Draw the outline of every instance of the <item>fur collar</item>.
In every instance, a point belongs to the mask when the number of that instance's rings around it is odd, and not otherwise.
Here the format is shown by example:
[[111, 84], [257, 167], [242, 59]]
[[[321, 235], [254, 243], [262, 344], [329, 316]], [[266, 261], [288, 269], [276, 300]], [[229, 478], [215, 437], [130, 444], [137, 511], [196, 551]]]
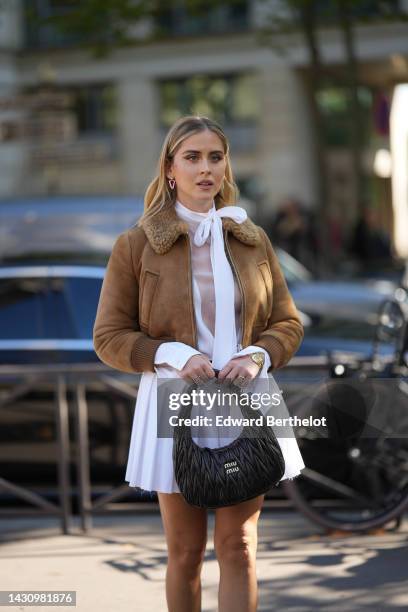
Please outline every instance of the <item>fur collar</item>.
[[[152, 248], [158, 254], [166, 254], [180, 235], [188, 233], [189, 228], [188, 223], [181, 219], [177, 214], [174, 207], [170, 207], [162, 210], [151, 218], [140, 221], [140, 225], [143, 229]], [[241, 224], [236, 223], [233, 219], [224, 217], [222, 220], [223, 228], [231, 233], [239, 240], [245, 244], [252, 246], [257, 245], [261, 240], [259, 231], [256, 225], [248, 218]], [[224, 204], [216, 205], [217, 210], [224, 207], [229, 206]]]

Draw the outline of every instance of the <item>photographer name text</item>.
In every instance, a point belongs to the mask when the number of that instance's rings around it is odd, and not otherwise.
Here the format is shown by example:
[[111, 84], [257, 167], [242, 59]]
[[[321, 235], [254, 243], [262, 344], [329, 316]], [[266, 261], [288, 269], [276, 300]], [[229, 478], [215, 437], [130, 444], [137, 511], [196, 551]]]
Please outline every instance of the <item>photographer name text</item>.
[[326, 426], [326, 417], [319, 418], [310, 416], [306, 418], [301, 418], [297, 416], [292, 416], [284, 418], [278, 418], [273, 415], [260, 416], [248, 418], [244, 417], [237, 417], [218, 415], [214, 418], [207, 416], [198, 415], [192, 418], [185, 418], [172, 415], [169, 419], [169, 424], [173, 427], [177, 426], [210, 427], [214, 425], [220, 427], [243, 426], [241, 427], [262, 426], [265, 421], [268, 426], [286, 427], [284, 426], [299, 427], [315, 427]]

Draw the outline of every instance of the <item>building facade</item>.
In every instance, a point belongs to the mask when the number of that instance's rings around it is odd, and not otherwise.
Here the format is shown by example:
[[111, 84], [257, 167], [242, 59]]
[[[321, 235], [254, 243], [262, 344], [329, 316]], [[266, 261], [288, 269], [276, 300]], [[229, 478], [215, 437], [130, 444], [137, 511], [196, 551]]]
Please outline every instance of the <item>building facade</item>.
[[[256, 202], [262, 217], [275, 210], [285, 198], [294, 197], [313, 209], [318, 197], [318, 176], [308, 88], [310, 58], [301, 31], [287, 38], [282, 55], [259, 39], [259, 33], [280, 3], [243, 0], [231, 6], [226, 2], [199, 19], [192, 19], [185, 11], [172, 9], [154, 24], [148, 20], [135, 25], [136, 46], [117, 49], [99, 60], [53, 27], [33, 25], [27, 16], [24, 1], [3, 1], [0, 39], [2, 50], [0, 81], [2, 89], [0, 163], [0, 197], [53, 193], [76, 194], [142, 194], [155, 174], [157, 159], [166, 130], [179, 115], [196, 113], [219, 119], [230, 139], [233, 168], [242, 194]], [[361, 85], [359, 92], [364, 120], [364, 165], [367, 199], [379, 198], [384, 215], [383, 224], [390, 224], [390, 197], [374, 170], [373, 161], [378, 149], [390, 149], [387, 114], [395, 85], [408, 81], [408, 26], [403, 22], [357, 26], [355, 33]], [[330, 77], [318, 97], [324, 118], [329, 187], [328, 202], [334, 215], [351, 225], [359, 205], [356, 198], [347, 121], [347, 93], [340, 81]], [[341, 31], [327, 27], [319, 35], [322, 60], [334, 75], [344, 67], [345, 55]], [[67, 3], [48, 0], [30, 2], [41, 18], [66, 9]], [[164, 32], [158, 42], [143, 41], [158, 24]]]

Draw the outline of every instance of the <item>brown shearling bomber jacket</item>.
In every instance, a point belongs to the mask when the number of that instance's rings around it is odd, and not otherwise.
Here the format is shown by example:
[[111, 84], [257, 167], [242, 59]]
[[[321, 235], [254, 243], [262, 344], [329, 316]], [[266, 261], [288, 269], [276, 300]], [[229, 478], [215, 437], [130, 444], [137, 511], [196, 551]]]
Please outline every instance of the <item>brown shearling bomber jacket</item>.
[[[101, 361], [118, 370], [131, 373], [148, 371], [154, 372], [154, 355], [161, 343], [168, 341], [180, 341], [197, 349], [197, 335], [193, 305], [192, 280], [188, 224], [179, 218], [174, 208], [168, 208], [117, 236], [110, 256], [101, 290], [93, 331], [94, 348]], [[304, 333], [299, 314], [289, 292], [276, 255], [264, 230], [248, 219], [240, 225], [226, 216], [222, 220], [226, 252], [241, 291], [242, 348], [252, 345], [260, 346], [269, 353], [272, 365], [270, 370], [284, 366], [299, 348]], [[217, 209], [226, 205], [218, 204]]]

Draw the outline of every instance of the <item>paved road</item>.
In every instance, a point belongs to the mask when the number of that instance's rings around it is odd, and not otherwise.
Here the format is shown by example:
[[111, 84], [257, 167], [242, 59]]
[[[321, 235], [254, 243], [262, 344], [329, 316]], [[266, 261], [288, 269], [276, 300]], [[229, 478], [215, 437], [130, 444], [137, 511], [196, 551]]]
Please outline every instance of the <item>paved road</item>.
[[[15, 590], [20, 589], [77, 590], [77, 611], [120, 612], [166, 612], [164, 584], [166, 562], [166, 552], [160, 516], [157, 512], [145, 512], [132, 515], [99, 516], [94, 519], [94, 528], [90, 535], [83, 535], [75, 526], [73, 535], [61, 536], [55, 519], [1, 519], [0, 575], [1, 590]], [[384, 535], [357, 536], [333, 538], [319, 532], [295, 512], [264, 509], [260, 518], [258, 555], [259, 611], [289, 610], [299, 612], [313, 612], [317, 610], [360, 611], [408, 610], [408, 518], [398, 533], [388, 532]], [[206, 558], [203, 570], [203, 612], [215, 612], [217, 608], [218, 567], [212, 544], [214, 515], [209, 512], [209, 533]], [[32, 608], [1, 607], [12, 610]]]

